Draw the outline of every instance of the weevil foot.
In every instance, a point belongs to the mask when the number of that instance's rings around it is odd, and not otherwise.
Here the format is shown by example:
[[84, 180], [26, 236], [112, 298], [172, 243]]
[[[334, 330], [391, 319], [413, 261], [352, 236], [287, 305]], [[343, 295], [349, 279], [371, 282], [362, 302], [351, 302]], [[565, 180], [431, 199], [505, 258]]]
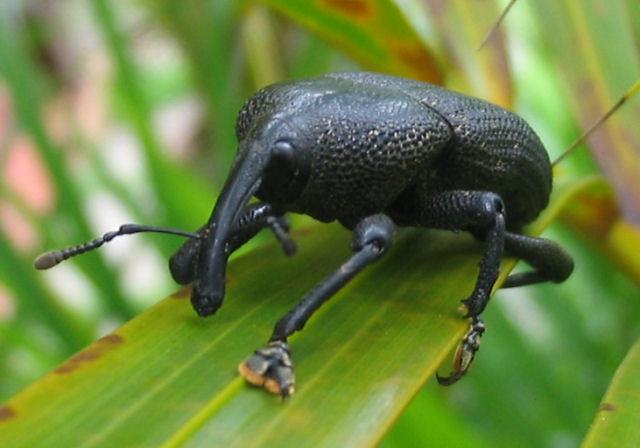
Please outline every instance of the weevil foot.
[[436, 373], [436, 377], [439, 384], [446, 386], [453, 384], [465, 375], [469, 368], [476, 354], [480, 347], [480, 340], [485, 330], [485, 324], [477, 317], [473, 317], [472, 321], [469, 329], [462, 340], [456, 352], [454, 360], [454, 368], [449, 376], [442, 377]]
[[278, 394], [285, 398], [293, 394], [295, 390], [295, 381], [294, 368], [291, 359], [290, 347], [287, 342], [279, 340], [269, 342], [265, 348], [255, 351], [253, 355], [239, 365], [238, 368], [239, 373], [250, 383], [257, 386], [263, 387], [271, 393]]

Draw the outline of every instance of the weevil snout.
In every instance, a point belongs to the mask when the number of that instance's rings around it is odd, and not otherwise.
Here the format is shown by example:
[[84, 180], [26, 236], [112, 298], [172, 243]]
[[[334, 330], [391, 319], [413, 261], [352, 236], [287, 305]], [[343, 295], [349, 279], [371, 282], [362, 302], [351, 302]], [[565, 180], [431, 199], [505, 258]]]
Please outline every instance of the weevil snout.
[[231, 172], [225, 184], [207, 225], [211, 230], [202, 243], [197, 263], [197, 275], [192, 293], [191, 301], [194, 308], [201, 317], [215, 313], [222, 303], [224, 295], [225, 274], [227, 261], [230, 254], [228, 243], [230, 237], [251, 197], [255, 194], [273, 204], [288, 204], [298, 198], [303, 190], [309, 175], [310, 163], [293, 136], [283, 135], [284, 126], [271, 126], [255, 137], [249, 137], [240, 143], [240, 147]]

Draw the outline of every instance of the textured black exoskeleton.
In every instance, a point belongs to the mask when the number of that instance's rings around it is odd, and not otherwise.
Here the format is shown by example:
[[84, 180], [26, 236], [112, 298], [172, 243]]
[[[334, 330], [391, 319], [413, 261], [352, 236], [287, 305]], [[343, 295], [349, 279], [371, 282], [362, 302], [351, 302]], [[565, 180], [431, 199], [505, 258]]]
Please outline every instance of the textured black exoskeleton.
[[[191, 237], [170, 260], [170, 270], [177, 283], [193, 283], [191, 302], [200, 316], [212, 315], [221, 306], [225, 290], [225, 270], [229, 255], [264, 227], [271, 227], [288, 255], [296, 251], [283, 216], [285, 212], [303, 213], [323, 222], [338, 221], [353, 232], [353, 256], [309, 293], [277, 323], [269, 343], [240, 366], [240, 371], [249, 381], [286, 396], [294, 392], [294, 374], [287, 338], [302, 328], [313, 312], [365, 267], [380, 258], [392, 244], [395, 225], [468, 231], [485, 244], [476, 285], [464, 304], [471, 323], [456, 355], [455, 369], [449, 377], [438, 378], [442, 384], [452, 384], [466, 372], [478, 348], [484, 326], [479, 316], [486, 306], [504, 254], [525, 260], [534, 270], [509, 276], [503, 288], [548, 281], [561, 282], [572, 273], [573, 259], [553, 241], [518, 234], [522, 226], [532, 221], [547, 205], [552, 185], [551, 168], [547, 153], [535, 132], [519, 116], [489, 103], [425, 83], [373, 73], [338, 73], [301, 81], [272, 85], [256, 93], [240, 111], [236, 126], [239, 148], [233, 167], [208, 223], [195, 234], [151, 227], [129, 225], [92, 242], [66, 250], [45, 254], [36, 261], [36, 267], [47, 268], [70, 256], [98, 247], [119, 234], [152, 231], [181, 234]], [[247, 205], [253, 195], [262, 202]]]

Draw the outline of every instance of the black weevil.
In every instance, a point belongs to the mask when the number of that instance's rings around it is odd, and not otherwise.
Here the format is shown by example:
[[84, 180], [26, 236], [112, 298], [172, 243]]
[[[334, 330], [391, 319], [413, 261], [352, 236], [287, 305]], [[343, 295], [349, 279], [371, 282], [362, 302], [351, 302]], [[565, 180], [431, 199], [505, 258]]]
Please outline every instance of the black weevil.
[[[500, 260], [504, 254], [527, 261], [532, 271], [510, 275], [502, 287], [514, 287], [547, 281], [562, 282], [573, 272], [573, 260], [562, 248], [550, 240], [522, 235], [519, 231], [547, 206], [552, 186], [551, 163], [539, 138], [521, 117], [488, 102], [417, 81], [379, 74], [357, 72], [328, 74], [317, 78], [272, 85], [256, 93], [241, 109], [236, 126], [239, 148], [233, 167], [207, 224], [196, 233], [149, 226], [127, 225], [96, 240], [64, 250], [45, 253], [34, 262], [37, 269], [46, 269], [65, 259], [100, 246], [119, 235], [142, 232], [163, 232], [191, 237], [170, 259], [171, 276], [180, 284], [193, 283], [191, 302], [199, 316], [213, 315], [221, 305], [225, 291], [225, 271], [229, 255], [265, 227], [270, 227], [289, 256], [296, 251], [283, 215], [287, 212], [303, 213], [323, 222], [338, 221], [353, 232], [353, 256], [312, 290], [277, 323], [268, 344], [239, 366], [240, 373], [249, 381], [287, 397], [294, 392], [294, 370], [286, 338], [302, 328], [316, 310], [367, 265], [379, 259], [392, 244], [395, 226], [412, 226], [470, 232], [485, 245], [476, 284], [469, 297], [463, 301], [471, 325], [457, 351], [454, 370], [449, 377], [438, 377], [440, 384], [450, 385], [464, 375], [471, 363], [485, 328], [479, 316], [486, 306], [498, 274]], [[247, 205], [253, 195], [262, 202]]]

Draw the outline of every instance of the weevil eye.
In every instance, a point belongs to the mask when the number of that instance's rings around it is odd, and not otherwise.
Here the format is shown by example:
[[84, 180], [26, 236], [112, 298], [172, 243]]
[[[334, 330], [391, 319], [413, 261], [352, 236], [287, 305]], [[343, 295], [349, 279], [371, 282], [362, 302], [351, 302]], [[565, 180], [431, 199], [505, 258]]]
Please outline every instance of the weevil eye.
[[299, 175], [299, 163], [297, 151], [293, 144], [290, 140], [280, 139], [274, 143], [271, 149], [271, 160], [268, 167], [268, 173], [273, 174], [291, 179]]
[[293, 146], [290, 141], [284, 140], [278, 140], [274, 145], [272, 151], [272, 155], [275, 162], [283, 165], [292, 170], [296, 169], [295, 168], [295, 151]]
[[263, 174], [261, 186], [256, 195], [263, 200], [278, 203], [288, 203], [297, 199], [300, 195], [306, 185], [309, 175], [309, 170], [310, 162], [304, 157], [305, 153], [295, 146], [294, 142], [287, 139], [280, 139], [273, 143], [271, 147], [271, 158]]

